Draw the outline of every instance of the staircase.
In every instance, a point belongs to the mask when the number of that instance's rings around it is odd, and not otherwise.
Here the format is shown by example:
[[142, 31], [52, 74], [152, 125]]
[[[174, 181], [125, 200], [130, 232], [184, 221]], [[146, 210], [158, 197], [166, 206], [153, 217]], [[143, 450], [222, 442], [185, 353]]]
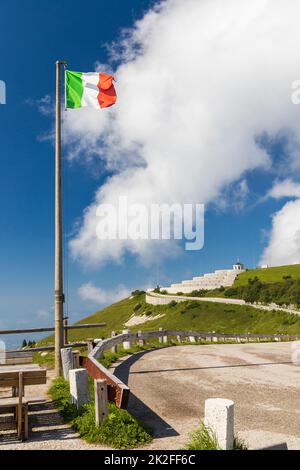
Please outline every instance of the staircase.
[[165, 290], [169, 293], [176, 294], [179, 292], [186, 293], [190, 293], [195, 290], [211, 290], [219, 288], [222, 286], [224, 287], [228, 287], [232, 286], [236, 278], [245, 269], [224, 269], [222, 270], [217, 270], [212, 273], [207, 273], [202, 276], [198, 277], [194, 277], [190, 280], [185, 280], [180, 283], [175, 283], [168, 287], [162, 287], [161, 290]]

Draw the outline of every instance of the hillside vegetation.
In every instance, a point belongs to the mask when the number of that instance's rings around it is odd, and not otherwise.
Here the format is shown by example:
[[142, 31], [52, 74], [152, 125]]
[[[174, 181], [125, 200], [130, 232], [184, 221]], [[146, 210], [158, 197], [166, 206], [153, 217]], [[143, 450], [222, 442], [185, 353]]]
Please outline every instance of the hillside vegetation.
[[265, 269], [254, 269], [248, 270], [240, 274], [235, 281], [233, 287], [236, 287], [247, 284], [249, 279], [252, 279], [256, 277], [261, 281], [267, 283], [280, 282], [286, 276], [290, 276], [295, 279], [300, 279], [300, 264], [296, 264], [294, 265], [288, 265], [284, 266], [272, 267]]
[[247, 284], [229, 288], [224, 291], [224, 297], [233, 297], [241, 299], [251, 303], [258, 302], [266, 304], [274, 303], [281, 306], [289, 306], [291, 305], [297, 308], [300, 308], [300, 279], [294, 279], [290, 276], [286, 276], [279, 282], [275, 282], [269, 283], [263, 282], [256, 277], [252, 279], [250, 277]]
[[210, 291], [204, 290], [196, 290], [187, 295], [194, 297], [230, 297], [244, 300], [249, 303], [254, 303], [259, 302], [265, 304], [269, 304], [274, 303], [280, 306], [292, 306], [298, 308], [300, 307], [300, 265], [286, 266], [264, 269], [249, 270], [239, 275], [232, 287], [226, 288], [222, 287]]
[[[123, 325], [133, 316], [147, 315], [149, 320], [160, 314], [162, 317], [131, 327], [130, 331], [134, 332], [140, 330], [145, 331], [158, 330], [159, 327], [176, 329], [193, 330], [200, 332], [239, 333], [283, 333], [296, 334], [300, 333], [300, 317], [280, 311], [267, 311], [259, 310], [249, 306], [229, 305], [217, 303], [190, 301], [179, 303], [173, 301], [170, 305], [153, 306], [145, 303], [145, 294], [141, 293], [118, 302], [83, 319], [78, 323], [92, 323], [105, 322], [107, 327], [91, 329], [75, 330], [69, 332], [69, 341], [77, 341], [89, 338], [101, 338], [110, 337], [112, 331], [120, 332], [127, 327]], [[41, 343], [53, 343], [53, 337], [48, 337]]]

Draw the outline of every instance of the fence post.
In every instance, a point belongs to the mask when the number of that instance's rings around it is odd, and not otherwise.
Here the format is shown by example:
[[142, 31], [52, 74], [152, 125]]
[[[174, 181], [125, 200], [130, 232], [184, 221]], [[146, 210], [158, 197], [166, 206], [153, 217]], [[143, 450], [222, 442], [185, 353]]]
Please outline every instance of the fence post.
[[196, 341], [195, 337], [193, 336], [189, 336], [189, 340], [191, 343], [195, 343]]
[[212, 342], [218, 342], [218, 338], [215, 334], [215, 331], [213, 331], [211, 332], [215, 335], [212, 337]]
[[80, 363], [79, 359], [80, 353], [80, 351], [76, 350], [77, 351], [73, 351], [72, 356], [73, 354], [73, 359], [72, 363], [73, 365], [72, 369], [79, 369]]
[[61, 351], [61, 356], [63, 373], [65, 380], [69, 380], [69, 372], [73, 367], [73, 359], [72, 348], [62, 348]]
[[95, 417], [96, 425], [98, 426], [107, 418], [108, 414], [108, 403], [107, 384], [105, 380], [95, 380], [94, 383], [95, 405]]
[[168, 337], [169, 336], [165, 335], [163, 337], [163, 342], [164, 344], [168, 343]]
[[180, 335], [177, 335], [177, 342], [180, 343], [181, 343], [181, 339]]
[[93, 339], [87, 339], [87, 348], [88, 354], [90, 354], [94, 348]]
[[[114, 354], [117, 353], [117, 345], [116, 345], [111, 348], [111, 352]], [[111, 337], [115, 337], [117, 334], [114, 330], [113, 332], [112, 330]]]
[[[161, 335], [159, 338], [159, 343], [163, 343], [163, 338]], [[160, 327], [159, 330], [160, 331], [164, 330]]]
[[[145, 343], [144, 339], [140, 339], [139, 338], [138, 343], [140, 346], [144, 346], [145, 344]], [[142, 335], [142, 331], [138, 331], [138, 337]]]
[[88, 379], [88, 374], [86, 369], [73, 369], [69, 371], [70, 391], [71, 398], [71, 402], [76, 405], [77, 409], [79, 409], [86, 403], [90, 402], [90, 393]]
[[64, 334], [64, 345], [67, 345], [68, 343], [68, 328], [67, 330], [68, 322], [68, 317], [65, 317], [63, 320], [63, 326], [64, 330], [63, 328]]
[[[123, 349], [125, 350], [129, 350], [131, 347], [131, 342], [127, 340], [125, 341], [123, 341]], [[123, 330], [123, 334], [128, 334], [131, 332], [128, 330]]]
[[205, 425], [211, 429], [215, 435], [217, 439], [219, 445], [222, 450], [229, 450], [233, 448], [234, 438], [234, 402], [230, 400], [218, 398], [213, 399], [209, 399], [205, 401], [205, 416], [204, 421]]

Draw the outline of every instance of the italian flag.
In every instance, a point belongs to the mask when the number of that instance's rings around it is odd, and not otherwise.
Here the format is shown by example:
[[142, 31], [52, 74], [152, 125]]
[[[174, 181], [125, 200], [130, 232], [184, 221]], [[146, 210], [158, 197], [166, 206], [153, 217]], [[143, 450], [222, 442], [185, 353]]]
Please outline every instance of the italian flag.
[[116, 103], [117, 95], [113, 83], [113, 76], [103, 73], [85, 73], [70, 71], [66, 70], [66, 107], [69, 108], [92, 107], [96, 109], [105, 108], [111, 106]]

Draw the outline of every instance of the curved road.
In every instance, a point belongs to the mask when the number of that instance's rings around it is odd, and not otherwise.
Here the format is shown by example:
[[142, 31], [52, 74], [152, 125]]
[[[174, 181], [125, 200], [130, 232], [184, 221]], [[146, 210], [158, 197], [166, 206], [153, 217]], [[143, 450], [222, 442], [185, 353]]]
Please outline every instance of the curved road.
[[128, 409], [154, 429], [156, 438], [149, 448], [156, 449], [180, 449], [186, 444], [189, 432], [195, 428], [203, 417], [205, 399], [216, 397], [232, 399], [235, 403], [235, 432], [247, 443], [249, 448], [260, 448], [277, 445], [287, 444], [289, 449], [300, 449], [300, 365], [293, 364], [291, 360], [291, 343], [261, 343], [255, 344], [179, 346], [142, 352], [120, 362], [115, 371], [116, 375], [130, 386], [132, 392]]

